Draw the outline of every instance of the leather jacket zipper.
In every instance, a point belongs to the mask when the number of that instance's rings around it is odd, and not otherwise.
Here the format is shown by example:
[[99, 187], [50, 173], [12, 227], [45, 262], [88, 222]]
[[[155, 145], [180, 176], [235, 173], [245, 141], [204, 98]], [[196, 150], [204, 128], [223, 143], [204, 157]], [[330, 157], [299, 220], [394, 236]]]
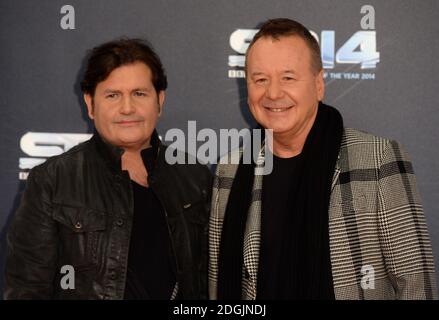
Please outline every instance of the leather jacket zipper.
[[[173, 257], [172, 258], [174, 269], [176, 279], [176, 283], [178, 283], [178, 269], [179, 271], [178, 265], [176, 252], [172, 235], [169, 224], [168, 218], [168, 214], [162, 200], [161, 199], [159, 195], [155, 192], [153, 187], [151, 186], [155, 183], [153, 181], [152, 185], [150, 185], [151, 189], [154, 193], [162, 206], [165, 217], [168, 234], [171, 246], [172, 255]], [[157, 159], [159, 158], [160, 150], [160, 148], [158, 148], [157, 153]]]

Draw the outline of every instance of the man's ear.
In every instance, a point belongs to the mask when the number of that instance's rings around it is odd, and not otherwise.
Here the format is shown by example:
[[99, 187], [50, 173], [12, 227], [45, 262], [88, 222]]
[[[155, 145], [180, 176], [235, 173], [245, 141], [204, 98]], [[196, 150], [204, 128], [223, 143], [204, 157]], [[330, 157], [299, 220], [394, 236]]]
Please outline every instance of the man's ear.
[[158, 97], [159, 111], [158, 116], [161, 116], [162, 111], [165, 99], [165, 92], [166, 91], [162, 90], [158, 93]]
[[84, 94], [84, 100], [86, 104], [88, 112], [88, 115], [90, 119], [94, 119], [94, 112], [93, 101], [93, 97], [89, 94]]
[[322, 101], [324, 96], [325, 91], [324, 74], [324, 70], [322, 69], [317, 75], [315, 79], [316, 82], [317, 94], [318, 101]]

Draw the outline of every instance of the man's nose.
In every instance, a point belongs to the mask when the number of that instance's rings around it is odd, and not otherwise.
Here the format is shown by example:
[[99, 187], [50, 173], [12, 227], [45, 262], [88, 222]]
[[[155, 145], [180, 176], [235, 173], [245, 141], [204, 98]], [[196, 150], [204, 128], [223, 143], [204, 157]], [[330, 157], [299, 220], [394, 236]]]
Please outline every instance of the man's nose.
[[132, 114], [135, 110], [134, 103], [131, 98], [130, 96], [127, 96], [123, 98], [121, 102], [120, 113], [125, 114]]
[[271, 81], [270, 81], [267, 87], [266, 94], [267, 97], [272, 100], [275, 100], [282, 97], [283, 93], [283, 91], [280, 83], [278, 82], [280, 81], [273, 80]]

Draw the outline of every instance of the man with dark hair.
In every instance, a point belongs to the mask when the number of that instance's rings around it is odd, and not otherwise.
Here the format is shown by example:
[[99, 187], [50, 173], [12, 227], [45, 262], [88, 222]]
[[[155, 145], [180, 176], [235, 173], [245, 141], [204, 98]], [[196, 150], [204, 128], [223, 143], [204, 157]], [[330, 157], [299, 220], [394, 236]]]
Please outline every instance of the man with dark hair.
[[[411, 163], [399, 143], [344, 127], [342, 117], [336, 109], [322, 103], [325, 88], [319, 46], [308, 30], [298, 22], [287, 19], [274, 19], [265, 22], [250, 44], [246, 54], [246, 72], [249, 108], [255, 119], [263, 128], [272, 129], [273, 171], [266, 175], [258, 174], [265, 163], [249, 164], [220, 164], [217, 168], [213, 190], [209, 234], [210, 259], [209, 266], [209, 296], [214, 299], [437, 299], [434, 262], [428, 233]], [[266, 155], [261, 148], [260, 157]]]
[[200, 164], [168, 164], [165, 159], [166, 147], [160, 143], [155, 127], [162, 112], [167, 84], [166, 76], [159, 58], [146, 42], [134, 39], [122, 39], [101, 45], [91, 51], [83, 80], [81, 84], [89, 116], [93, 119], [96, 130], [92, 138], [61, 155], [49, 159], [30, 171], [26, 189], [8, 235], [8, 253], [6, 269], [4, 298], [11, 299], [207, 299], [207, 228], [210, 199], [211, 175], [208, 169]]

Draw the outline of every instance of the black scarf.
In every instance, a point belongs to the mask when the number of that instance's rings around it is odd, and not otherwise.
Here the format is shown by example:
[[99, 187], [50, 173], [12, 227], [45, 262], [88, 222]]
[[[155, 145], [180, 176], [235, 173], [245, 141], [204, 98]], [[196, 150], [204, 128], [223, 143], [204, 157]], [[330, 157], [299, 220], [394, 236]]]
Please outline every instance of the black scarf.
[[[331, 192], [332, 179], [340, 147], [343, 130], [343, 121], [339, 111], [320, 102], [315, 121], [306, 141], [301, 154], [301, 172], [297, 190], [292, 191], [291, 198], [290, 213], [285, 223], [284, 238], [282, 250], [281, 276], [282, 282], [279, 292], [278, 299], [334, 299], [332, 274], [330, 258], [329, 237], [329, 224], [328, 211]], [[218, 298], [240, 300], [242, 295], [242, 286], [243, 254], [244, 234], [248, 212], [251, 202], [251, 195], [254, 177], [254, 164], [242, 164], [242, 158], [234, 179], [225, 214], [225, 218], [222, 232], [219, 262], [218, 287]], [[288, 232], [288, 227], [292, 223], [299, 223], [302, 231], [300, 234]], [[294, 272], [297, 263], [301, 264], [300, 270], [308, 270], [301, 275]]]

